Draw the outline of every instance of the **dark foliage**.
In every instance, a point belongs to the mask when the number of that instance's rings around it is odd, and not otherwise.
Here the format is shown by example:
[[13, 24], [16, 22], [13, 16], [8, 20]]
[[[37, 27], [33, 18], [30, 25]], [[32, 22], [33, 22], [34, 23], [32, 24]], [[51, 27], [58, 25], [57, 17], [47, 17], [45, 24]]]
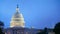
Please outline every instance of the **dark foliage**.
[[1, 27], [0, 30], [0, 34], [4, 34], [2, 31]]
[[4, 26], [4, 24], [1, 20], [0, 22], [0, 26]]
[[60, 22], [58, 22], [55, 26], [53, 32], [54, 30], [55, 34], [60, 34]]
[[4, 26], [4, 23], [0, 21], [0, 30], [0, 34], [4, 34], [2, 30], [3, 30], [1, 27], [2, 26]]

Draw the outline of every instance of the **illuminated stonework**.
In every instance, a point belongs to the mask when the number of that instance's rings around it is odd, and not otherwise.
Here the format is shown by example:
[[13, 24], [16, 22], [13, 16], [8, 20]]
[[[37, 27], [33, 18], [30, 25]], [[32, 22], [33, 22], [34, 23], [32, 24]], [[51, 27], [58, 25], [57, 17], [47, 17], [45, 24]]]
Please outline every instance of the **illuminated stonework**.
[[12, 17], [10, 24], [10, 27], [24, 27], [24, 22], [25, 24], [24, 19], [21, 13], [19, 13], [19, 9], [17, 4], [16, 12]]

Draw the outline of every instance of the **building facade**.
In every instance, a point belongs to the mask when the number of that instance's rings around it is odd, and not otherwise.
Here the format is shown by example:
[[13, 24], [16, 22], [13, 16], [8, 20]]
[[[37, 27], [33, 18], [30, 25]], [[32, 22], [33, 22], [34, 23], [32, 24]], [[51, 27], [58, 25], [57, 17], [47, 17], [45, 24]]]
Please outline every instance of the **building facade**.
[[17, 27], [19, 28], [14, 27], [12, 28], [8, 28], [5, 30], [5, 34], [37, 34], [38, 30], [39, 29], [29, 28], [25, 28]]

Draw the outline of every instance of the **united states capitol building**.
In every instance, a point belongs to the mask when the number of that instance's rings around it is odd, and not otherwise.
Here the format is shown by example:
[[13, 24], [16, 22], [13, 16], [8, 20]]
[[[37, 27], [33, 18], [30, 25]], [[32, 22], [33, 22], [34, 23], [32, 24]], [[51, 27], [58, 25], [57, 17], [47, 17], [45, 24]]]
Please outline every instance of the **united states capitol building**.
[[25, 28], [25, 22], [22, 14], [19, 10], [19, 9], [18, 5], [17, 5], [15, 14], [12, 16], [10, 24], [10, 28], [5, 29], [5, 34], [36, 34], [38, 30], [39, 29], [29, 28]]
[[[19, 9], [18, 5], [17, 5], [15, 14], [13, 14], [13, 15], [10, 22], [10, 27], [5, 29], [5, 34], [38, 34], [36, 33], [40, 30], [41, 33], [43, 31], [40, 29], [30, 28], [26, 28], [25, 25], [24, 17], [23, 16]], [[48, 34], [54, 34], [54, 31], [53, 33], [51, 29], [51, 31], [49, 30]]]

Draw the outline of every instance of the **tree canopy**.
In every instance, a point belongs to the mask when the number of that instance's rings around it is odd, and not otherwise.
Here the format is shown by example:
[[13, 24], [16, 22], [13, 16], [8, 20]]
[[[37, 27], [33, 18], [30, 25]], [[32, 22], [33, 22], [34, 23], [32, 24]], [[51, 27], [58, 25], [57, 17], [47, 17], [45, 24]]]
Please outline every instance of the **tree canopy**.
[[60, 34], [60, 22], [59, 22], [55, 25], [54, 30], [55, 34]]
[[1, 21], [0, 21], [0, 34], [5, 34], [3, 32], [3, 28], [2, 30], [3, 27], [1, 29], [1, 26], [5, 26], [3, 25], [5, 24]]

